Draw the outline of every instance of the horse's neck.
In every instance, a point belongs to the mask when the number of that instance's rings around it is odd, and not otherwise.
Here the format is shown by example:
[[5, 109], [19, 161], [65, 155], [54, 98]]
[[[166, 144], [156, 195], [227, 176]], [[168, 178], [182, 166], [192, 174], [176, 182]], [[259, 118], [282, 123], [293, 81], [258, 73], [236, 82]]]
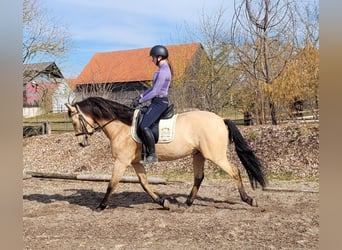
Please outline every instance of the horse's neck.
[[104, 121], [98, 122], [101, 127], [103, 127], [103, 129], [102, 129], [106, 136], [111, 140], [130, 132], [130, 126], [127, 125], [117, 120], [115, 120], [108, 123], [108, 121]]

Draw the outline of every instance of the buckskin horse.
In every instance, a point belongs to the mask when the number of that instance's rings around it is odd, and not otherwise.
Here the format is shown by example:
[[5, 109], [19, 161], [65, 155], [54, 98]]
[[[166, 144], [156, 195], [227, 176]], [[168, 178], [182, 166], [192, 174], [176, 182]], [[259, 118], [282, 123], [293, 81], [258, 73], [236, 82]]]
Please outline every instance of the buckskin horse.
[[[191, 191], [186, 200], [186, 205], [191, 206], [197, 194], [204, 177], [204, 166], [205, 160], [209, 160], [219, 166], [232, 177], [236, 184], [242, 201], [252, 206], [257, 206], [256, 200], [247, 195], [240, 174], [240, 170], [227, 159], [227, 147], [229, 142], [234, 143], [236, 152], [248, 175], [250, 183], [253, 189], [259, 184], [263, 187], [268, 183], [263, 172], [263, 166], [250, 148], [234, 123], [211, 112], [203, 111], [191, 111], [178, 114], [175, 126], [174, 140], [165, 144], [156, 143], [156, 151], [159, 161], [169, 161], [192, 155], [193, 163], [194, 182]], [[140, 162], [142, 145], [134, 140], [131, 135], [131, 131], [134, 109], [111, 100], [100, 97], [89, 97], [81, 101], [71, 104], [65, 104], [68, 109], [68, 114], [74, 127], [76, 137], [84, 134], [85, 138], [99, 128], [103, 131], [110, 141], [112, 155], [115, 159], [113, 171], [104, 198], [95, 210], [100, 211], [105, 209], [114, 190], [128, 166], [133, 166], [142, 187], [153, 200], [165, 209], [170, 209], [170, 202], [166, 199], [153, 192], [148, 183], [145, 168]]]

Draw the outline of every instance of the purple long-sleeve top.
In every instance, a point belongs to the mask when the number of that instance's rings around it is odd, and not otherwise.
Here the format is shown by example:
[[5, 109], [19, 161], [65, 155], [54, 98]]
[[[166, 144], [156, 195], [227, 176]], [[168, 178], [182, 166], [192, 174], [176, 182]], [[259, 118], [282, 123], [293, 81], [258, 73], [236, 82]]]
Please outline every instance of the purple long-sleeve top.
[[168, 94], [168, 90], [170, 85], [171, 79], [171, 71], [169, 66], [167, 62], [166, 62], [162, 64], [161, 64], [159, 68], [154, 74], [153, 79], [153, 83], [152, 87], [151, 87], [142, 94], [140, 95], [141, 97], [139, 101], [141, 103], [143, 103], [147, 101], [152, 99], [157, 96], [167, 96]]

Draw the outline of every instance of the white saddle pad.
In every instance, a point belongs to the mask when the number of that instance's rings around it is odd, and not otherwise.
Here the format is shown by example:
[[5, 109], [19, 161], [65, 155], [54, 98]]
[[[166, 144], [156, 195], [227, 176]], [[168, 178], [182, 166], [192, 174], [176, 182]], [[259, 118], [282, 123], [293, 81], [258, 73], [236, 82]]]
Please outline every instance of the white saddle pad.
[[[167, 119], [161, 119], [159, 122], [159, 136], [158, 143], [168, 143], [172, 141], [173, 141], [175, 133], [175, 128], [176, 120], [178, 115], [177, 114], [172, 117], [173, 118]], [[136, 126], [137, 120], [137, 116], [139, 112], [139, 110], [135, 110], [134, 113], [133, 120], [131, 128], [131, 133], [132, 137], [136, 142], [141, 143], [142, 143], [141, 139], [138, 137], [137, 132]]]

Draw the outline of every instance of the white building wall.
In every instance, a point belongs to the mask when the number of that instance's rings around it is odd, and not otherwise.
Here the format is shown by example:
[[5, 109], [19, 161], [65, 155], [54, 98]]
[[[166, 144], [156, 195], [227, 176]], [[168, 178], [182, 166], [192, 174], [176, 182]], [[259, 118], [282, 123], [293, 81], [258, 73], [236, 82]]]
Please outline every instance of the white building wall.
[[33, 117], [38, 115], [42, 115], [44, 112], [41, 108], [37, 107], [23, 107], [23, 117], [26, 118]]

